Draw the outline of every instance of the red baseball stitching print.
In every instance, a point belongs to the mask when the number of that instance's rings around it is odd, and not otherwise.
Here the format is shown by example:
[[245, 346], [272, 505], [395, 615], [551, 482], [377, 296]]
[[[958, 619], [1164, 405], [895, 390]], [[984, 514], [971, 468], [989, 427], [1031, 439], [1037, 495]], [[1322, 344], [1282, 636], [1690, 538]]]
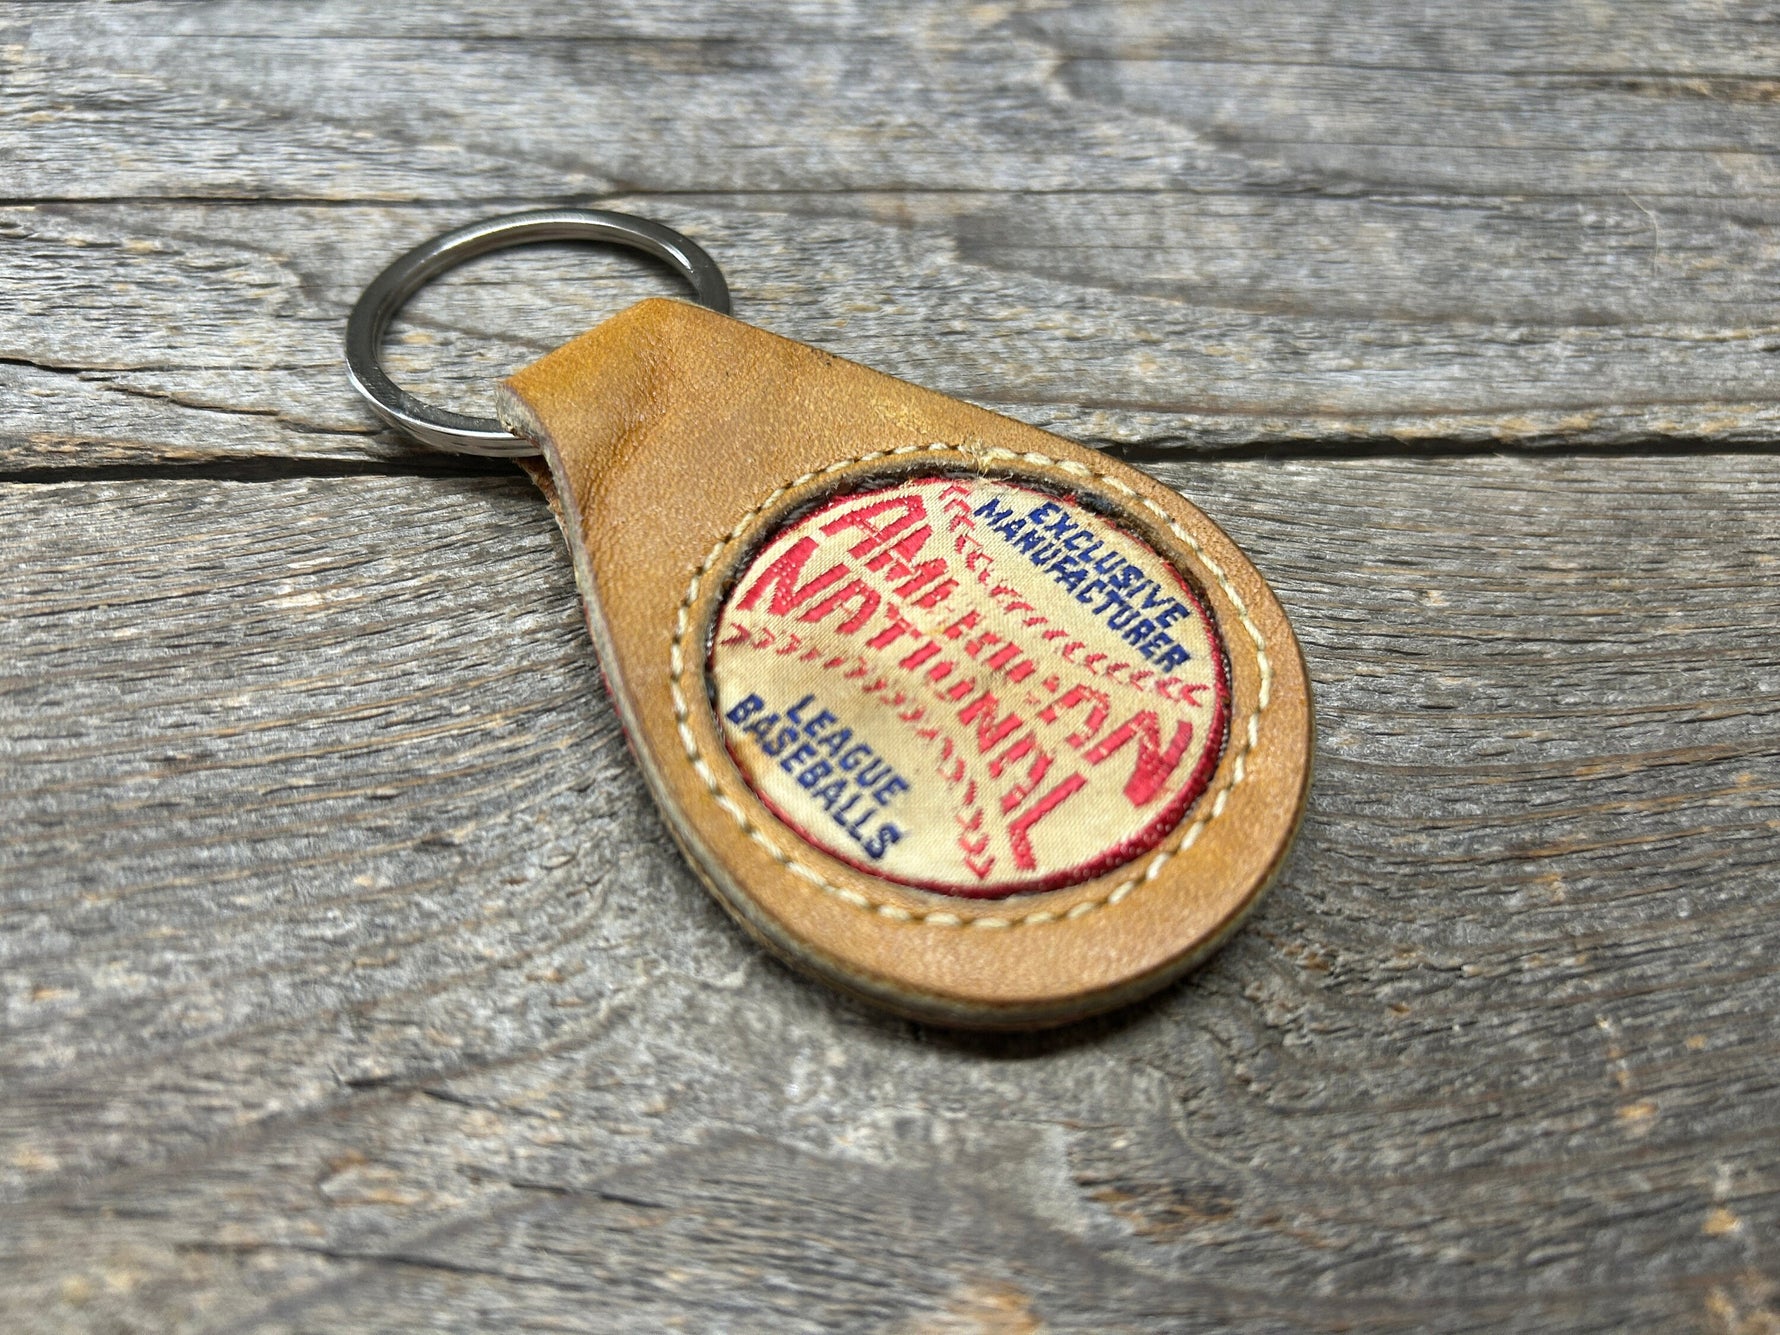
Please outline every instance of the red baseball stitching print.
[[728, 753], [754, 792], [800, 838], [856, 868], [898, 883], [961, 896], [989, 898], [1067, 886], [1111, 870], [1156, 847], [1203, 794], [1226, 741], [1230, 693], [1224, 646], [1203, 602], [1175, 567], [1140, 538], [1074, 497], [980, 474], [929, 474], [852, 490], [785, 524], [747, 562], [717, 616], [706, 665]]

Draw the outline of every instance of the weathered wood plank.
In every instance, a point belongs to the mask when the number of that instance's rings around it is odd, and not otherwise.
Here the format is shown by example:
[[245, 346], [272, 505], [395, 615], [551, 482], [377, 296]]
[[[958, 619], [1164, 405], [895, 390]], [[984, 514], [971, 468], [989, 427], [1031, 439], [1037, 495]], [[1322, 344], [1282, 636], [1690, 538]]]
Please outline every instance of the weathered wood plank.
[[[14, 197], [208, 196], [463, 199], [466, 193], [959, 188], [1009, 191], [1288, 184], [1295, 169], [1324, 184], [1384, 169], [1395, 184], [1548, 196], [1696, 190], [1713, 198], [1773, 194], [1775, 23], [1759, 4], [1633, 0], [1606, 11], [1585, 3], [1338, 3], [1155, 7], [1076, 4], [785, 6], [767, 22], [748, 4], [455, 6], [448, 12], [411, 0], [359, 12], [337, 4], [15, 3], [0, 8], [9, 39], [9, 94], [34, 121], [12, 126]], [[130, 122], [168, 137], [134, 144], [120, 131]]]
[[[1671, 301], [1652, 290], [1649, 266], [1618, 248], [1590, 251], [1573, 221], [1432, 218], [1419, 205], [1295, 205], [1289, 226], [1270, 205], [1170, 204], [1167, 219], [1134, 223], [1151, 206], [1120, 197], [1059, 203], [981, 195], [932, 200], [751, 198], [600, 201], [678, 224], [721, 256], [738, 294], [738, 314], [769, 328], [1094, 444], [1206, 450], [1264, 442], [1349, 447], [1371, 443], [1623, 444], [1656, 438], [1700, 445], [1774, 440], [1773, 325], [1753, 308], [1780, 277], [1767, 229], [1726, 222], [1693, 229], [1700, 264], [1719, 268]], [[20, 299], [0, 323], [0, 467], [21, 468], [242, 457], [404, 458], [416, 447], [383, 432], [345, 384], [339, 348], [346, 314], [363, 283], [406, 245], [504, 204], [473, 209], [211, 205], [59, 205], [0, 211], [16, 238], [0, 248], [0, 274]], [[674, 291], [666, 276], [569, 249], [554, 255], [493, 257], [420, 298], [390, 361], [415, 389], [464, 407], [487, 404], [496, 378], [643, 294]], [[1466, 315], [1459, 290], [1493, 259], [1505, 266]], [[1358, 228], [1374, 238], [1366, 255], [1332, 246]], [[1646, 222], [1629, 203], [1616, 224], [1623, 239]], [[1573, 256], [1567, 263], [1530, 253], [1546, 243]], [[1412, 309], [1385, 310], [1393, 287]], [[1444, 283], [1424, 282], [1428, 267], [1449, 269]], [[1195, 292], [1196, 271], [1224, 291]], [[1644, 301], [1661, 314], [1629, 316]]]
[[[387, 459], [408, 450], [355, 404], [339, 375], [339, 331], [356, 290], [396, 251], [439, 228], [499, 209], [589, 200], [653, 214], [697, 234], [729, 267], [745, 318], [1092, 442], [1203, 449], [1233, 444], [1763, 442], [1776, 438], [1775, 325], [1779, 29], [1759, 6], [1683, 4], [1284, 4], [1214, 7], [792, 5], [766, 26], [748, 5], [434, 6], [407, 0], [362, 13], [338, 4], [0, 4], [1, 209], [0, 469], [261, 455]], [[416, 312], [438, 391], [472, 402], [490, 377], [624, 301], [633, 283], [580, 284], [578, 259], [523, 267], [502, 259]]]
[[440, 1328], [998, 1329], [1081, 1331], [1757, 1329], [1773, 1319], [1780, 1202], [1774, 834], [1780, 827], [1780, 670], [1772, 614], [1780, 462], [1754, 456], [1590, 463], [1563, 459], [1204, 461], [1159, 469], [1222, 518], [1277, 585], [1304, 639], [1324, 718], [1319, 779], [1299, 853], [1254, 922], [1198, 977], [1137, 1011], [1046, 1039], [958, 1039], [882, 1018], [784, 973], [728, 925], [663, 839], [598, 688], [559, 543], [530, 491], [502, 476], [8, 486], [0, 490], [0, 635], [10, 650], [0, 686], [0, 1274], [16, 1329], [403, 1329], [421, 1312]]

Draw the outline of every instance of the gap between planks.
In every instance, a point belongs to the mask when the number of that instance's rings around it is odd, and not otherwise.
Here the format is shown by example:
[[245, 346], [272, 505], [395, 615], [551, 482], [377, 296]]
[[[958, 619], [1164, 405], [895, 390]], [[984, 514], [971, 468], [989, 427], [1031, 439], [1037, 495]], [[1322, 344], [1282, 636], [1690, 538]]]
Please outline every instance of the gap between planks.
[[[1556, 459], [1698, 458], [1721, 456], [1767, 456], [1780, 454], [1780, 441], [1726, 442], [1708, 447], [1666, 439], [1645, 442], [1597, 446], [1554, 443], [1546, 447], [1519, 441], [1515, 446], [1465, 440], [1331, 444], [1278, 443], [1232, 446], [1197, 455], [1160, 445], [1102, 447], [1102, 453], [1138, 467], [1172, 463], [1269, 460], [1306, 462], [1435, 458], [1451, 459], [1526, 456]], [[0, 484], [67, 484], [81, 482], [178, 481], [262, 482], [353, 477], [500, 477], [511, 472], [511, 460], [435, 452], [398, 460], [333, 460], [322, 458], [277, 458], [221, 459], [189, 464], [171, 462], [118, 465], [79, 465], [0, 469]]]

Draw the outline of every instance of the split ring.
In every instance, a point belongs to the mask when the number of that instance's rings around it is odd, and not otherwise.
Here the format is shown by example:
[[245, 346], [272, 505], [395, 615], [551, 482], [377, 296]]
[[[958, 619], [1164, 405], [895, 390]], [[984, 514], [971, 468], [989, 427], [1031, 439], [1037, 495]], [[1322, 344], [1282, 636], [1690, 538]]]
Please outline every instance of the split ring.
[[588, 240], [638, 249], [663, 261], [688, 283], [698, 304], [728, 315], [730, 304], [727, 284], [717, 264], [701, 247], [670, 228], [642, 218], [604, 210], [562, 209], [523, 212], [492, 218], [442, 234], [401, 256], [368, 285], [351, 312], [346, 331], [346, 362], [351, 383], [385, 422], [440, 450], [508, 458], [537, 455], [537, 446], [508, 432], [495, 418], [465, 415], [429, 404], [395, 384], [381, 368], [380, 349], [389, 323], [409, 298], [430, 280], [471, 258], [520, 244], [560, 240]]

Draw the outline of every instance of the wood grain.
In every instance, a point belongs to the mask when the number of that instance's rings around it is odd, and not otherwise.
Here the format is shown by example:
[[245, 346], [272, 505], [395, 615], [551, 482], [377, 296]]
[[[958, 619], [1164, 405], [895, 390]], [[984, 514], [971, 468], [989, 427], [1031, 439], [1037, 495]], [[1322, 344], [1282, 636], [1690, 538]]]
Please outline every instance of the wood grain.
[[[770, 23], [736, 5], [423, 5], [408, 0], [362, 14], [343, 4], [0, 4], [1, 278], [21, 302], [0, 321], [0, 466], [26, 468], [260, 457], [408, 457], [342, 386], [339, 335], [356, 292], [391, 256], [442, 228], [503, 209], [589, 202], [655, 215], [701, 239], [726, 265], [746, 319], [1094, 443], [1201, 450], [1252, 445], [1764, 443], [1776, 434], [1775, 323], [1779, 25], [1756, 3], [1268, 4], [1242, 6], [786, 5]], [[398, 369], [454, 403], [485, 402], [489, 380], [661, 282], [569, 255], [544, 263], [497, 260], [418, 305]]]
[[583, 1328], [1188, 1330], [1673, 1330], [1769, 1319], [1780, 1188], [1774, 1040], [1780, 676], [1770, 617], [1780, 468], [1764, 457], [1615, 462], [1537, 458], [1164, 463], [1158, 472], [1217, 513], [1278, 586], [1306, 646], [1324, 722], [1319, 780], [1298, 855], [1251, 925], [1199, 976], [1138, 1011], [1047, 1039], [961, 1039], [883, 1018], [781, 971], [726, 922], [664, 839], [598, 689], [564, 557], [541, 503], [517, 477], [25, 484], [5, 489], [5, 794], [0, 1263], [22, 1329], [246, 1329]]
[[[1780, 650], [1777, 646], [1780, 20], [1770, 0], [1250, 0], [1246, 3], [502, 3], [0, 0], [0, 1199], [0, 1329], [18, 1332], [532, 1330], [1003, 1332], [1780, 1331], [1779, 973]], [[788, 974], [739, 936], [668, 845], [612, 721], [548, 515], [517, 474], [427, 455], [379, 428], [344, 384], [339, 339], [360, 286], [403, 247], [501, 210], [579, 202], [635, 210], [686, 230], [723, 261], [744, 319], [1141, 460], [1215, 514], [1275, 581], [1307, 650], [1323, 726], [1313, 809], [1292, 864], [1250, 925], [1200, 974], [1140, 1009], [1039, 1039], [962, 1038], [889, 1020]], [[421, 391], [474, 408], [496, 377], [669, 279], [622, 255], [543, 248], [481, 260], [418, 299], [392, 336], [390, 365]]]

